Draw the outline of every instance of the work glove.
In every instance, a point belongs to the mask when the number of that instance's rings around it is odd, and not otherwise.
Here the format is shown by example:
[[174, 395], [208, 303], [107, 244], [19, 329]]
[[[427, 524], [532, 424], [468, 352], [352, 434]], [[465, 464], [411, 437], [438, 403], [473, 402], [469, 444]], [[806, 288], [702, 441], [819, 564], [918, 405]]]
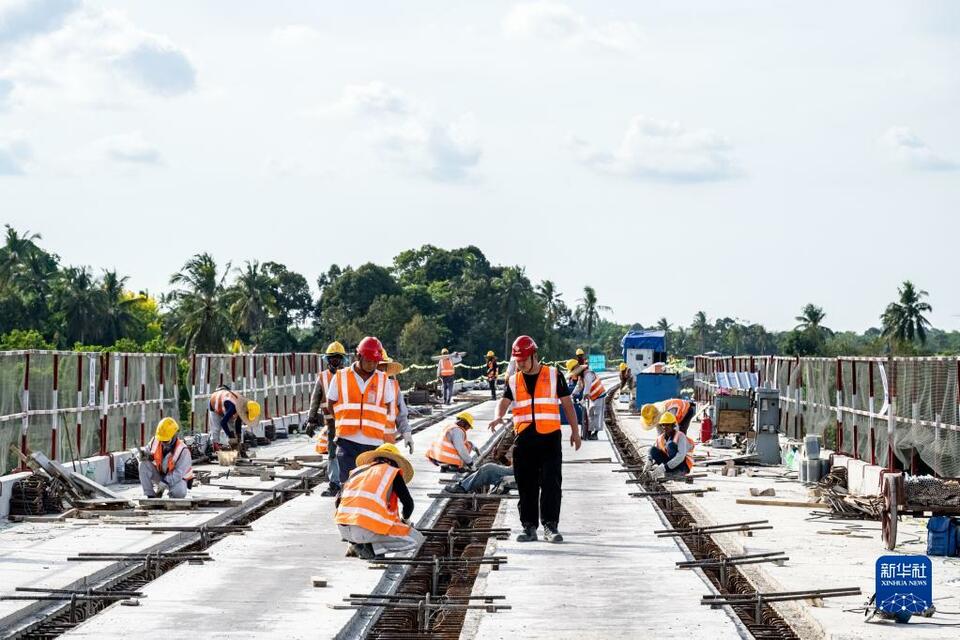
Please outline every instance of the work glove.
[[308, 437], [314, 437], [316, 430], [316, 424], [314, 423], [308, 422], [306, 427], [305, 432]]
[[658, 464], [653, 466], [650, 473], [654, 479], [663, 479], [666, 474], [666, 468], [664, 464]]
[[409, 431], [403, 434], [404, 443], [408, 449], [409, 453], [412, 455], [414, 451], [414, 441], [412, 435]]

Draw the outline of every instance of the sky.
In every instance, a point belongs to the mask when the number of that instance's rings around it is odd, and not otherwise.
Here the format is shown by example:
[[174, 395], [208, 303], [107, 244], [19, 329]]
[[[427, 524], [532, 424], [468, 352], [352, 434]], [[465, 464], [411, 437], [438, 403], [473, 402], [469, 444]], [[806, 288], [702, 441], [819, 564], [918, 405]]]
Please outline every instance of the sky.
[[389, 263], [398, 252], [427, 243], [446, 248], [476, 245], [495, 263], [522, 265], [533, 282], [551, 278], [571, 305], [590, 284], [617, 322], [688, 324], [697, 310], [784, 330], [808, 301], [824, 307], [830, 328], [862, 330], [873, 325], [905, 278], [929, 292], [935, 326], [960, 330], [956, 250], [960, 221], [960, 2], [461, 2], [345, 3], [281, 0], [266, 2], [63, 0], [0, 0], [0, 222], [43, 235], [42, 245], [69, 263], [129, 273], [131, 289], [161, 291], [189, 256], [206, 250], [220, 261], [278, 260], [313, 281], [332, 264]]

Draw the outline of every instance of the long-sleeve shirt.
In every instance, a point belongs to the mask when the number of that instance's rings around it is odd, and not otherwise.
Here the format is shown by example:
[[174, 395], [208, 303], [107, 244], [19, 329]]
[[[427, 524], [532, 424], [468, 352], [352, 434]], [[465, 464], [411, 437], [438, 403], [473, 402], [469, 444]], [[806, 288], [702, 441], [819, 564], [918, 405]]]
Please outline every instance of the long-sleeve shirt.
[[318, 416], [322, 413], [327, 420], [332, 420], [332, 416], [327, 415], [326, 408], [326, 390], [323, 383], [323, 376], [319, 375], [311, 395], [311, 404], [308, 416], [309, 421], [316, 421]]
[[690, 444], [685, 434], [680, 433], [680, 437], [676, 440], [677, 450], [677, 454], [666, 463], [666, 466], [670, 469], [676, 469], [682, 464], [684, 464], [685, 458], [688, 454], [690, 450]]
[[[189, 448], [185, 447], [181, 450], [180, 456], [175, 461], [174, 470], [163, 476], [163, 481], [169, 486], [173, 486], [181, 481], [192, 467], [192, 458]], [[169, 459], [176, 450], [176, 446], [170, 445], [168, 450], [164, 447], [161, 469], [165, 469], [169, 468]], [[170, 443], [176, 443], [176, 438]]]
[[453, 428], [448, 432], [451, 443], [454, 447], [462, 460], [467, 463], [473, 463], [479, 456], [475, 450], [468, 449], [466, 445], [467, 440], [465, 431], [461, 428]]
[[[445, 358], [449, 358], [451, 362], [454, 366], [462, 361], [462, 356], [456, 353], [443, 356]], [[438, 362], [437, 367], [437, 377], [441, 377], [442, 366], [442, 362]]]
[[408, 418], [409, 412], [404, 398], [403, 393], [398, 393], [397, 404], [396, 428], [398, 433], [402, 436], [411, 433], [411, 427]]
[[404, 519], [409, 519], [413, 512], [414, 508], [414, 501], [403, 478], [402, 474], [397, 474], [393, 481], [392, 488], [393, 494], [396, 495], [399, 501], [402, 506], [402, 510], [401, 514]]

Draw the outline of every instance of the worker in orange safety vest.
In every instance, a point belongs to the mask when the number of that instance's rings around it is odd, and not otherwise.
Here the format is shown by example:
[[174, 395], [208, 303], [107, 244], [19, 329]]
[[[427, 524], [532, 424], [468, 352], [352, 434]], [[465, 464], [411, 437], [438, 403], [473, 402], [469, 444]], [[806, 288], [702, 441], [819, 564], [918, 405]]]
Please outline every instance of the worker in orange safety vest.
[[671, 412], [664, 412], [659, 419], [660, 433], [654, 446], [649, 449], [649, 462], [652, 466], [655, 477], [663, 477], [667, 474], [673, 474], [684, 475], [690, 472], [694, 465], [692, 454], [694, 447], [694, 441], [688, 437], [677, 428], [677, 420]]
[[157, 424], [155, 435], [142, 452], [138, 470], [141, 484], [145, 497], [150, 498], [162, 497], [167, 489], [171, 498], [184, 498], [192, 486], [193, 476], [191, 452], [182, 439], [177, 436], [179, 425], [173, 418], [165, 417]]
[[474, 418], [469, 412], [462, 412], [456, 415], [454, 422], [447, 425], [442, 428], [436, 440], [432, 442], [425, 456], [436, 465], [441, 466], [441, 471], [452, 472], [458, 472], [472, 469], [479, 456], [474, 446], [467, 438], [467, 431], [473, 428]]

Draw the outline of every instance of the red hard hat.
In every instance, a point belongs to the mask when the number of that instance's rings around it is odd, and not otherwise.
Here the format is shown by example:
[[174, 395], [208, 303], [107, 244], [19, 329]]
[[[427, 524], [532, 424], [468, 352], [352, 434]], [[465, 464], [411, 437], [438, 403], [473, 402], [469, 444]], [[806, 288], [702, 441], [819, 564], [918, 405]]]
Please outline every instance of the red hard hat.
[[530, 337], [526, 335], [522, 335], [517, 337], [513, 344], [511, 353], [512, 357], [522, 360], [527, 358], [537, 351], [538, 348], [536, 342]]
[[379, 339], [373, 336], [369, 336], [362, 339], [358, 345], [356, 351], [357, 355], [365, 359], [379, 363], [383, 358], [383, 346]]

